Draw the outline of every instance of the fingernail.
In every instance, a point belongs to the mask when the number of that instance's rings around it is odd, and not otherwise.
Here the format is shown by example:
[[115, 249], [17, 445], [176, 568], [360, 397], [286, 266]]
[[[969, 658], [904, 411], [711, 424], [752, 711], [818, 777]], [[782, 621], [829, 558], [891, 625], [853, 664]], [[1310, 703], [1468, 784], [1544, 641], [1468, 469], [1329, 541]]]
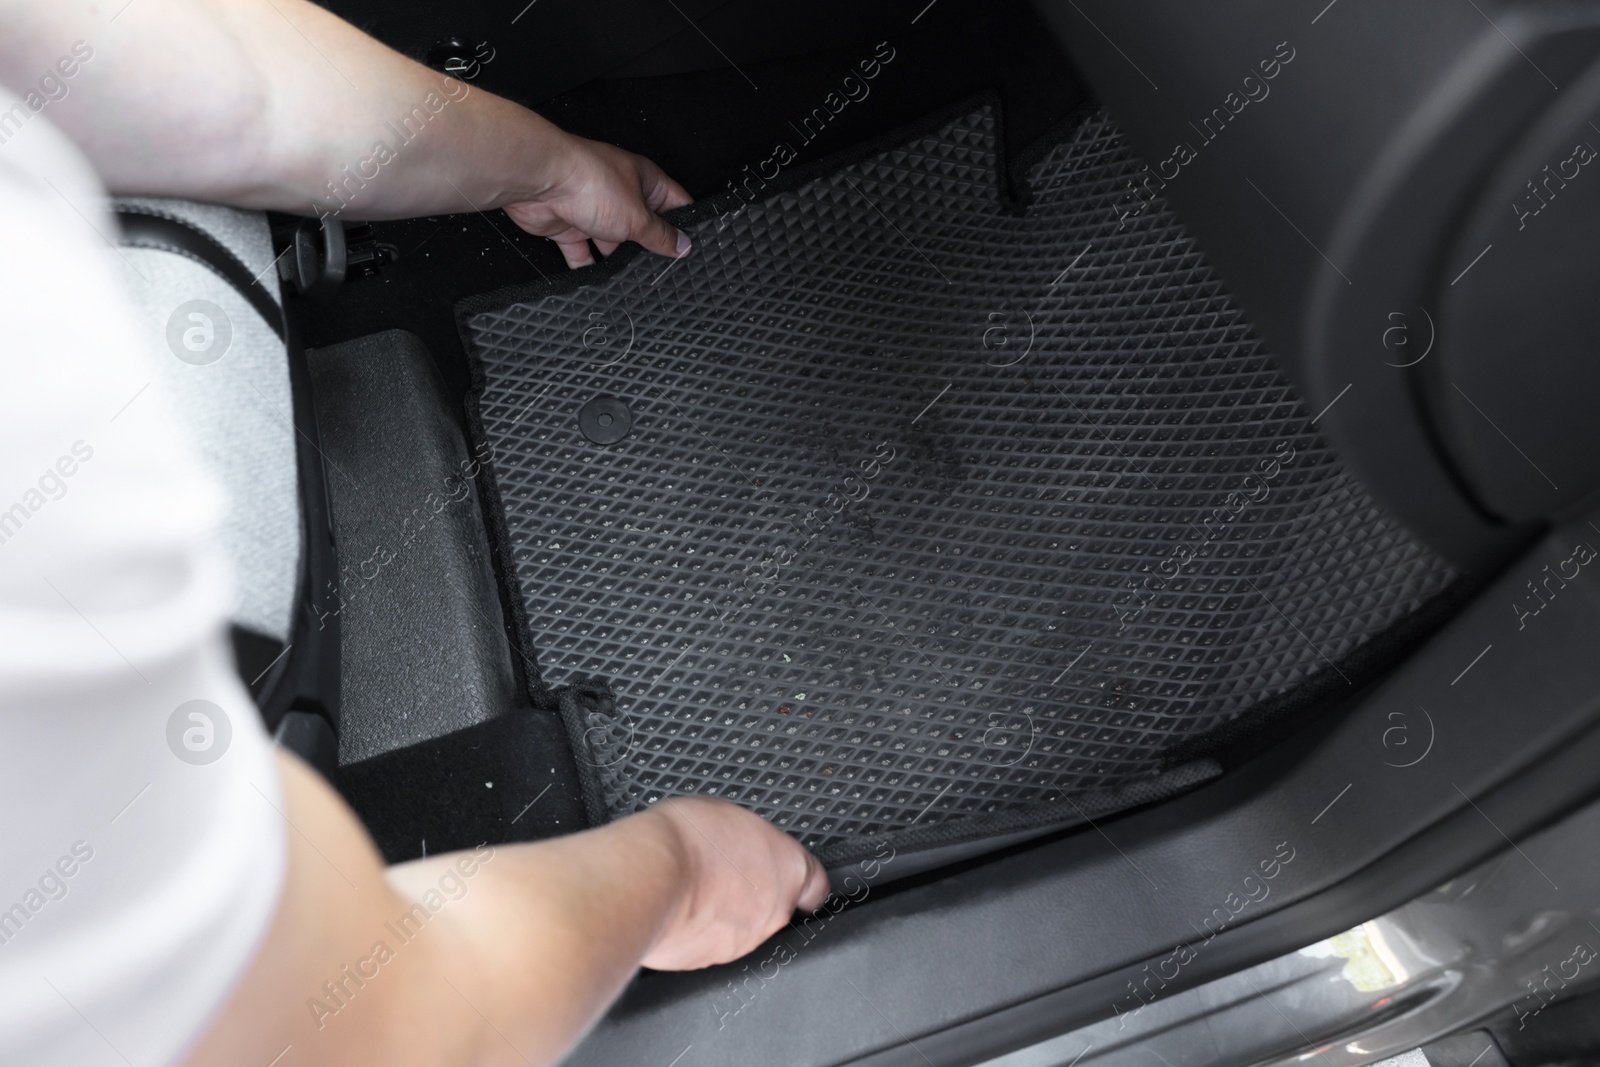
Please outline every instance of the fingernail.
[[690, 239], [686, 234], [680, 231], [677, 236], [676, 249], [676, 255], [680, 258], [688, 253], [692, 246]]

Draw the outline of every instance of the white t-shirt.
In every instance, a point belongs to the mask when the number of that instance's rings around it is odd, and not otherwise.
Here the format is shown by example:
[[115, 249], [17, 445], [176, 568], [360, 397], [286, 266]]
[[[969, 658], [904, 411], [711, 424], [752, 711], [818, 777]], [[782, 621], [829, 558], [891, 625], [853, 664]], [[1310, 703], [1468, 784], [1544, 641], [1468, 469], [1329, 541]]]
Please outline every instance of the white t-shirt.
[[178, 1062], [229, 994], [265, 933], [283, 885], [286, 835], [280, 785], [258, 714], [235, 675], [224, 631], [231, 579], [215, 539], [221, 505], [166, 415], [153, 369], [165, 348], [132, 313], [118, 282], [116, 236], [103, 190], [82, 155], [40, 112], [15, 120], [17, 97], [0, 90], [0, 181], [0, 1064], [155, 1067]]

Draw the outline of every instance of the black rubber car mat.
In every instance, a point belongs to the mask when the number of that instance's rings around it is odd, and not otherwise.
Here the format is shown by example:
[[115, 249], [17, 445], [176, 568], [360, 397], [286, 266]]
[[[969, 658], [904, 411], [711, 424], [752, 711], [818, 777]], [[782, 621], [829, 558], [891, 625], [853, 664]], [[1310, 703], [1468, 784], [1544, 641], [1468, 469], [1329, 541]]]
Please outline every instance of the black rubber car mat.
[[1216, 773], [1209, 759], [1173, 766], [1166, 757], [1259, 705], [1302, 707], [1290, 690], [1363, 681], [1340, 665], [1452, 582], [1451, 569], [1378, 511], [1317, 435], [1308, 412], [1104, 113], [1089, 114], [1037, 152], [1011, 183], [997, 158], [996, 108], [979, 102], [870, 155], [776, 180], [675, 215], [696, 246], [681, 262], [623, 250], [608, 263], [549, 282], [463, 301], [457, 314], [477, 375], [468, 421], [492, 452], [504, 562], [514, 568], [525, 639], [548, 676], [609, 679], [563, 705], [596, 815], [616, 818], [672, 793], [720, 795], [769, 817], [838, 866], [880, 846], [932, 847], [1147, 803]]

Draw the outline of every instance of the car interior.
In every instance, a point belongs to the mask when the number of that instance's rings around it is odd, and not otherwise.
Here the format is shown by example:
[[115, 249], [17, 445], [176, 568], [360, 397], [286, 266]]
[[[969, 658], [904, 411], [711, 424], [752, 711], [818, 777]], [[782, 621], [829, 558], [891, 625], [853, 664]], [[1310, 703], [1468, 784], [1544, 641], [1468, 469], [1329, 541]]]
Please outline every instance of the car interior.
[[[892, 1067], [1395, 1063], [1457, 1067], [1600, 1063], [1600, 598], [1600, 472], [1591, 333], [1600, 253], [1600, 7], [1592, 0], [1225, 0], [890, 0], [783, 7], [746, 0], [322, 1], [328, 9], [440, 73], [440, 87], [505, 95], [573, 132], [649, 156], [696, 198], [668, 216], [695, 244], [677, 261], [629, 245], [580, 270], [496, 210], [387, 222], [358, 218], [365, 167], [346, 167], [299, 216], [144, 197], [116, 201], [131, 286], [153, 324], [200, 297], [226, 313], [226, 351], [163, 369], [211, 469], [235, 500], [224, 533], [240, 582], [232, 636], [239, 670], [272, 733], [339, 788], [390, 861], [581, 831], [681, 794], [722, 797], [771, 819], [825, 862], [835, 895], [745, 959], [698, 972], [640, 974], [567, 1062]], [[447, 94], [394, 117], [394, 138], [425, 137]]]

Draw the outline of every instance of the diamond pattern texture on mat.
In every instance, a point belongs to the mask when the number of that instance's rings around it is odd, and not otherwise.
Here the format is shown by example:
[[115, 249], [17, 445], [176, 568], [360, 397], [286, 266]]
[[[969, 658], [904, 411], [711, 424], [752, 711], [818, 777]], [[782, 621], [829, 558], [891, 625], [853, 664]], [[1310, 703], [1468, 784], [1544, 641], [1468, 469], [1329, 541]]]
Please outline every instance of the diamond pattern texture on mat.
[[[1000, 204], [994, 115], [982, 108], [931, 135], [692, 228], [694, 253], [679, 263], [642, 255], [608, 280], [472, 317], [468, 325], [487, 380], [480, 402], [532, 638], [547, 678], [606, 675], [618, 691], [618, 717], [592, 725], [579, 756], [596, 767], [613, 816], [680, 792], [717, 795], [754, 809], [815, 847], [1116, 788], [1157, 773], [1164, 752], [1323, 670], [1449, 584], [1451, 571], [1380, 513], [1316, 435], [1304, 407], [1165, 201], [1132, 195], [1139, 166], [1106, 116], [1091, 118], [1029, 171], [1033, 202], [1021, 215]], [[593, 445], [580, 429], [578, 409], [604, 395], [631, 410], [631, 433], [614, 445]]]

